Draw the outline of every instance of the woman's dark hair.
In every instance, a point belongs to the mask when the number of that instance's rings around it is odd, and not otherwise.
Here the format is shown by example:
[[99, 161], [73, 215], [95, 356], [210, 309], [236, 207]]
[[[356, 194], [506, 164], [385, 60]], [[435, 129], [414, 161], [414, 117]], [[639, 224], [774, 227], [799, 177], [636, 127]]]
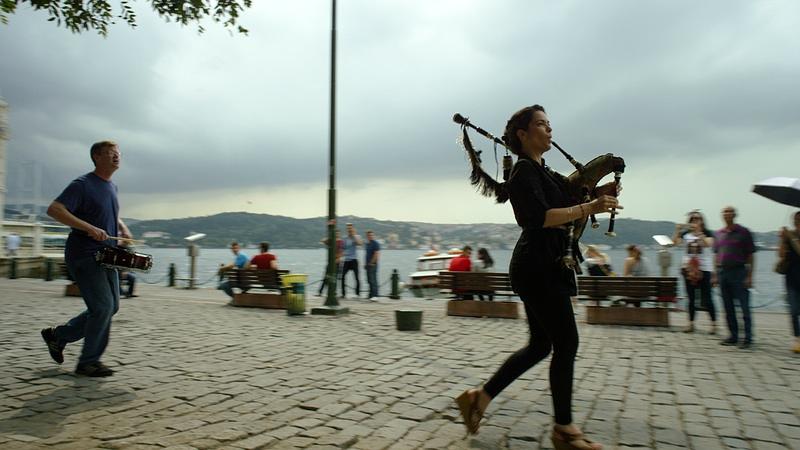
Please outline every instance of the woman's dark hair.
[[485, 268], [493, 267], [494, 262], [490, 255], [489, 254], [487, 249], [485, 248], [479, 248], [477, 252], [477, 259], [483, 261], [484, 265], [484, 269]]
[[526, 130], [533, 116], [534, 112], [538, 111], [545, 112], [544, 106], [536, 105], [532, 105], [521, 109], [513, 114], [507, 123], [502, 139], [512, 153], [519, 156], [521, 152], [521, 143], [517, 135], [517, 131], [521, 129]]

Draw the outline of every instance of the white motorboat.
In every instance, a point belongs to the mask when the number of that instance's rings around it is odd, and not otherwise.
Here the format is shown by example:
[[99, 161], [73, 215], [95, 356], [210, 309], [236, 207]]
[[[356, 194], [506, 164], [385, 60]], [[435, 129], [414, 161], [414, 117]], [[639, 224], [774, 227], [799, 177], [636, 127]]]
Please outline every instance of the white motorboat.
[[452, 249], [446, 253], [439, 253], [435, 251], [430, 251], [417, 258], [417, 270], [409, 275], [409, 283], [405, 286], [417, 297], [431, 298], [439, 296], [439, 272], [448, 269], [451, 260], [461, 254], [461, 249]]

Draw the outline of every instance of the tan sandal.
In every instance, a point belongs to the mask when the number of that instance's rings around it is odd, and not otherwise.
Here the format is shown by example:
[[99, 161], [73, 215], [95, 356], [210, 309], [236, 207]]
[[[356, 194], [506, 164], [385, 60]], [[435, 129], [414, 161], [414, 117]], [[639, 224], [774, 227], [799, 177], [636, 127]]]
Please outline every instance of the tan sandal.
[[555, 449], [556, 450], [594, 450], [598, 448], [602, 449], [602, 444], [599, 448], [593, 445], [600, 445], [586, 438], [583, 433], [568, 433], [554, 429], [552, 430], [551, 437], [551, 441]]
[[473, 390], [466, 390], [455, 399], [458, 406], [464, 423], [467, 430], [467, 435], [473, 434], [477, 434], [482, 416], [482, 414], [479, 410], [479, 391]]

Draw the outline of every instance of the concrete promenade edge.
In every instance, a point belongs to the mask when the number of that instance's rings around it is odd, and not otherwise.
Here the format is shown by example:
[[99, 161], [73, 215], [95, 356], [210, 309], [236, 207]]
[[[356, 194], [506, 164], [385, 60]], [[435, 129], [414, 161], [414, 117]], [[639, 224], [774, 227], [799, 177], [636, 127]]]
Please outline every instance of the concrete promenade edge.
[[[467, 439], [453, 396], [486, 380], [505, 359], [529, 340], [525, 320], [459, 318], [444, 316], [444, 301], [415, 299], [343, 300], [352, 313], [339, 317], [314, 316], [290, 317], [283, 311], [229, 307], [223, 292], [207, 289], [187, 291], [140, 283], [138, 298], [122, 299], [103, 361], [117, 372], [113, 377], [97, 380], [72, 374], [82, 343], [68, 344], [61, 367], [51, 360], [38, 331], [44, 327], [62, 323], [85, 308], [81, 299], [63, 297], [64, 280], [49, 282], [34, 279], [0, 280], [0, 449], [343, 449], [369, 450], [456, 449], [550, 449], [551, 404], [547, 378], [549, 360], [535, 367], [500, 394], [490, 406], [479, 435]], [[699, 312], [697, 333], [680, 333], [687, 313], [673, 313], [671, 329], [587, 325], [579, 308], [580, 349], [575, 369], [574, 418], [592, 439], [604, 443], [607, 449], [800, 449], [800, 356], [790, 352], [791, 336], [787, 313], [755, 313], [755, 345], [748, 350], [717, 345], [724, 336], [724, 316], [719, 314], [720, 336], [709, 336], [707, 313]], [[421, 332], [398, 332], [394, 326], [394, 310], [400, 307], [425, 310]], [[321, 298], [311, 297], [308, 307], [322, 304]]]

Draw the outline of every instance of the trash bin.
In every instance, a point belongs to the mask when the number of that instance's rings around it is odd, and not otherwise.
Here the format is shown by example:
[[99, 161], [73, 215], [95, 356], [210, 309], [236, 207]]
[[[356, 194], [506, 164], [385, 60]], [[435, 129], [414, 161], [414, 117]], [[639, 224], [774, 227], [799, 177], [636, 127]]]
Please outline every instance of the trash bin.
[[419, 331], [421, 328], [422, 316], [423, 312], [420, 310], [395, 310], [395, 314], [397, 330], [402, 331]]
[[293, 283], [297, 283], [298, 282], [304, 285], [307, 283], [307, 274], [296, 274], [289, 273], [281, 275], [281, 282], [283, 287], [287, 288], [291, 288]]
[[308, 276], [304, 274], [288, 274], [283, 276], [282, 281], [283, 285], [287, 287], [287, 315], [301, 315], [306, 312], [305, 305], [305, 283]]

